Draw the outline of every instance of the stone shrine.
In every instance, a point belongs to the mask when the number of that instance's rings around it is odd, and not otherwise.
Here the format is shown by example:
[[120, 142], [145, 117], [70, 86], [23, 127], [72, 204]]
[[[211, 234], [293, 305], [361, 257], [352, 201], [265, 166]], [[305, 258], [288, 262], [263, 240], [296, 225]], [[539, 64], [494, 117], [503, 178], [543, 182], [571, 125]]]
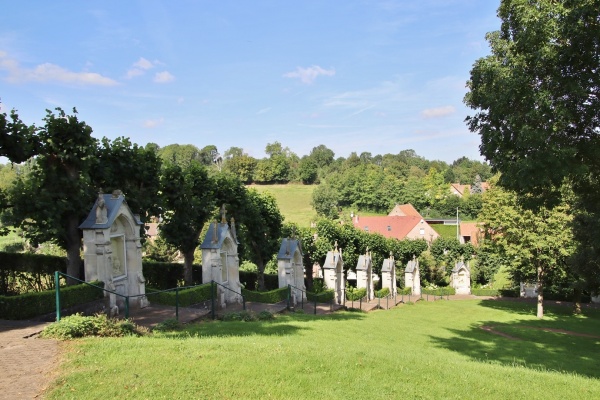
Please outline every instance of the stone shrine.
[[420, 277], [419, 264], [418, 259], [414, 258], [410, 261], [409, 261], [405, 270], [405, 288], [411, 288], [411, 295], [420, 295], [421, 293]]
[[283, 239], [277, 256], [278, 262], [278, 274], [279, 288], [286, 287], [291, 284], [291, 293], [294, 303], [302, 301], [304, 294], [306, 290], [304, 282], [304, 276], [303, 257], [300, 240], [292, 238]]
[[202, 251], [202, 283], [209, 283], [212, 281], [218, 283], [217, 290], [220, 307], [224, 307], [228, 304], [237, 303], [242, 302], [241, 291], [242, 286], [239, 277], [239, 266], [238, 247], [239, 243], [237, 237], [234, 218], [231, 218], [230, 224], [227, 223], [224, 208], [222, 208], [222, 218], [221, 223], [211, 223], [204, 240], [200, 247]]
[[396, 276], [396, 269], [394, 257], [391, 251], [389, 259], [384, 259], [381, 270], [382, 276], [382, 288], [388, 288], [392, 296], [396, 295], [397, 291]]
[[[135, 296], [130, 301], [130, 306], [143, 308], [147, 306], [148, 302], [145, 296], [145, 279], [143, 275], [140, 235], [140, 228], [143, 224], [137, 215], [133, 214], [120, 190], [116, 190], [111, 194], [104, 194], [100, 192], [97, 199], [88, 216], [79, 227], [83, 232], [83, 242], [85, 282], [98, 281], [104, 282], [106, 289], [124, 296]], [[125, 298], [105, 292], [105, 296], [109, 297], [109, 306], [111, 314], [118, 314], [118, 308], [124, 307]]]
[[372, 261], [371, 254], [367, 247], [365, 254], [359, 256], [356, 268], [356, 284], [358, 289], [365, 288], [368, 301], [372, 300], [374, 298], [374, 294], [372, 266]]
[[457, 294], [471, 294], [470, 269], [468, 265], [461, 261], [456, 263], [454, 268], [452, 269], [450, 286], [454, 288]]
[[344, 266], [342, 254], [342, 250], [338, 248], [337, 242], [336, 240], [334, 250], [328, 251], [323, 267], [324, 282], [328, 289], [333, 289], [335, 295], [334, 299], [337, 304], [342, 304], [344, 300], [345, 281], [344, 278]]

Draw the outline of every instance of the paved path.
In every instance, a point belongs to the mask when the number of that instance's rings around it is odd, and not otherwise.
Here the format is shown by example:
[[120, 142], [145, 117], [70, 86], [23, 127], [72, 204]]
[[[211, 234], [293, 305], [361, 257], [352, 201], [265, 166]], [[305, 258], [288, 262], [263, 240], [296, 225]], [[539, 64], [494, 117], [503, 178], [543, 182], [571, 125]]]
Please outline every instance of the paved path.
[[43, 392], [54, 377], [53, 372], [58, 364], [59, 344], [56, 340], [38, 338], [37, 334], [48, 324], [35, 321], [10, 321], [0, 320], [0, 400], [27, 399], [34, 399], [41, 398]]

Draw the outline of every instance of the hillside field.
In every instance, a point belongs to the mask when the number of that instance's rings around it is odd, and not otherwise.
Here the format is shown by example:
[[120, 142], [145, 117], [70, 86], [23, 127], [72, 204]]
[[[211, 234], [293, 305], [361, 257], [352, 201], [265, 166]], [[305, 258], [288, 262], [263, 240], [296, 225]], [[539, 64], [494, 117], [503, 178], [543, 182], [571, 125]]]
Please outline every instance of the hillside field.
[[282, 214], [285, 218], [285, 222], [292, 222], [304, 227], [310, 226], [310, 222], [316, 218], [316, 214], [311, 205], [312, 195], [315, 185], [289, 184], [281, 184], [277, 185], [249, 185], [248, 188], [254, 189], [260, 192], [270, 192], [275, 198]]

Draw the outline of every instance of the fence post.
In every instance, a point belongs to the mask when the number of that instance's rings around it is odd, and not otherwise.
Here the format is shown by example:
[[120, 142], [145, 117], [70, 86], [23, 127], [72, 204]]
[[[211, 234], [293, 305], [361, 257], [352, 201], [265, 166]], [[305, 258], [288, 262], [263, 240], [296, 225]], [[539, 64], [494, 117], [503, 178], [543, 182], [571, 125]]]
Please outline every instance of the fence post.
[[61, 317], [60, 312], [60, 281], [59, 272], [55, 270], [55, 287], [56, 307], [56, 321], [59, 322]]
[[291, 285], [288, 284], [287, 297], [287, 310], [290, 310], [290, 305], [291, 289]]
[[125, 296], [125, 318], [128, 319], [129, 319], [129, 296]]
[[214, 321], [215, 318], [215, 290], [214, 281], [211, 280], [211, 316]]
[[176, 320], [179, 321], [179, 300], [178, 296], [179, 288], [177, 287], [175, 288], [176, 300]]
[[314, 313], [316, 316], [317, 312], [317, 294], [315, 293], [314, 309]]

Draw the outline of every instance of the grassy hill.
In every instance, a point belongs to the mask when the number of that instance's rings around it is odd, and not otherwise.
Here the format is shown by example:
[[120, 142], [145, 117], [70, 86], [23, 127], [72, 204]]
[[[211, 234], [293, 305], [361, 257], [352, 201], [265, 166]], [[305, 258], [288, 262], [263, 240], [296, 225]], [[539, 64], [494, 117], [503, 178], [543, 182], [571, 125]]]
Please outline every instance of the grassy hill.
[[285, 185], [251, 185], [247, 187], [254, 189], [260, 192], [270, 192], [276, 199], [281, 212], [285, 218], [285, 222], [292, 222], [305, 227], [310, 226], [310, 222], [316, 218], [316, 214], [311, 205], [312, 195], [315, 185], [289, 184]]

